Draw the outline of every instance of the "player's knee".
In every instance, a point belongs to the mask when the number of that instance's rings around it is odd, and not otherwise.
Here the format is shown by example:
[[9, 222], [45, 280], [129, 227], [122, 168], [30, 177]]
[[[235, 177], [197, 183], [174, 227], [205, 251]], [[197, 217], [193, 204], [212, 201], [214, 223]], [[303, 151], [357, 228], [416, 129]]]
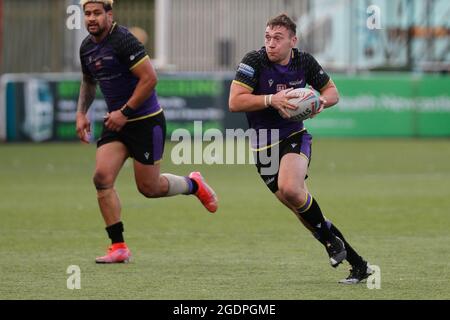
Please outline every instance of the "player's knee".
[[112, 176], [106, 173], [100, 171], [96, 171], [93, 178], [93, 182], [97, 190], [102, 190], [109, 189], [113, 187], [114, 179]]
[[287, 200], [288, 202], [294, 206], [298, 206], [305, 201], [305, 192], [300, 188], [293, 186], [280, 186], [280, 193], [282, 194], [283, 198]]
[[141, 194], [148, 198], [155, 198], [160, 197], [162, 196], [160, 190], [160, 189], [158, 184], [148, 183], [138, 183], [137, 186], [138, 189]]

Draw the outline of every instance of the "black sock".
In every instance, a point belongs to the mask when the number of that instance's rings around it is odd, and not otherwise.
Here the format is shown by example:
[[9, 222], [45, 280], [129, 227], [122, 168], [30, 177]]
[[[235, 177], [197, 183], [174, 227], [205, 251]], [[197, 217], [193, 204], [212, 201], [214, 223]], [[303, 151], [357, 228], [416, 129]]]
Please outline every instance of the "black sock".
[[323, 215], [319, 206], [313, 197], [308, 193], [306, 203], [302, 207], [297, 210], [298, 214], [313, 228], [315, 232], [319, 237], [325, 241], [328, 241], [333, 238], [333, 234], [327, 226]]
[[108, 234], [108, 235], [112, 242], [112, 244], [124, 242], [123, 234], [124, 230], [123, 224], [122, 222], [118, 222], [118, 223], [111, 225], [105, 228]]
[[357, 265], [361, 265], [364, 261], [361, 256], [360, 257], [357, 253], [345, 239], [341, 232], [329, 221], [327, 221], [327, 226], [328, 224], [331, 232], [332, 232], [343, 241], [347, 252], [347, 255], [346, 260], [353, 266]]
[[198, 185], [196, 181], [190, 178], [189, 178], [192, 184], [192, 194], [195, 194], [198, 190]]
[[[362, 257], [357, 254], [357, 253], [346, 240], [343, 235], [338, 228], [333, 225], [332, 222], [327, 220], [326, 223], [331, 232], [341, 239], [344, 243], [347, 253], [347, 255], [346, 260], [353, 266], [361, 265], [364, 261]], [[326, 242], [322, 240], [318, 234], [314, 234], [314, 235], [318, 240], [320, 242], [325, 246], [326, 246]]]

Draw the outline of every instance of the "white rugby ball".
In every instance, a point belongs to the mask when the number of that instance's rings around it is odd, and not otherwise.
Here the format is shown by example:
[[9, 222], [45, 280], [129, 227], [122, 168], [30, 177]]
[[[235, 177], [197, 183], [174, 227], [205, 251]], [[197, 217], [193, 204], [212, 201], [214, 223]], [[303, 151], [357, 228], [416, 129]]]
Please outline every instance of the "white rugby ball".
[[298, 107], [296, 110], [288, 109], [286, 107], [286, 111], [292, 116], [288, 120], [299, 121], [303, 121], [307, 119], [314, 113], [319, 109], [320, 105], [319, 94], [315, 91], [311, 89], [307, 88], [298, 88], [289, 92], [289, 94], [296, 94], [296, 97], [289, 99], [290, 103]]

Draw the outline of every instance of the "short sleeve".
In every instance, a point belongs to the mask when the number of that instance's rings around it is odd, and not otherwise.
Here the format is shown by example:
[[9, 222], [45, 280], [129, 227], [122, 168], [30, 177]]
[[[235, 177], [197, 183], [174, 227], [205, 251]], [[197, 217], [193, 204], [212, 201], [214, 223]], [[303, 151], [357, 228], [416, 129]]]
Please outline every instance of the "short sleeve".
[[304, 63], [306, 71], [306, 82], [312, 86], [315, 89], [319, 91], [328, 83], [330, 79], [329, 75], [325, 72], [321, 66], [313, 56], [306, 52], [303, 59], [305, 59]]
[[87, 67], [83, 59], [81, 59], [81, 65], [82, 73], [90, 77], [92, 77], [92, 76]]
[[148, 58], [148, 56], [143, 45], [129, 32], [127, 32], [121, 36], [116, 43], [117, 44], [116, 49], [116, 53], [120, 61], [124, 64], [131, 70], [139, 64], [146, 58]]
[[80, 66], [81, 64], [82, 73], [92, 78], [92, 75], [89, 70], [87, 64], [87, 59], [84, 53], [87, 49], [89, 41], [87, 37], [86, 39], [84, 39], [80, 47], [79, 53], [80, 57]]
[[240, 64], [238, 65], [234, 82], [247, 88], [252, 91], [256, 88], [258, 82], [259, 72], [261, 64], [261, 59], [259, 53], [256, 51], [252, 51], [245, 55]]

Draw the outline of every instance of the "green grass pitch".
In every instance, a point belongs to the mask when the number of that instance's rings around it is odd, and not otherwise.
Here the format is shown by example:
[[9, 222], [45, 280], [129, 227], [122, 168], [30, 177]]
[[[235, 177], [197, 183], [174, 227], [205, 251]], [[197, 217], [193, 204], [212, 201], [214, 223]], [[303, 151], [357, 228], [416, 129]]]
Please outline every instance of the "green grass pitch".
[[[314, 141], [313, 156], [308, 183], [310, 190], [319, 202], [326, 216], [334, 222], [358, 251], [373, 264], [381, 267], [381, 289], [368, 289], [366, 285], [348, 286], [337, 285], [337, 281], [348, 274], [348, 265], [342, 265], [337, 269], [330, 268], [325, 251], [288, 210], [278, 203], [260, 179], [253, 165], [189, 165], [175, 166], [170, 163], [170, 145], [166, 150], [163, 171], [183, 175], [198, 167], [220, 196], [220, 208], [216, 214], [209, 214], [194, 197], [182, 196], [165, 199], [146, 199], [137, 192], [129, 162], [123, 169], [116, 186], [122, 201], [125, 237], [134, 255], [133, 263], [117, 265], [95, 265], [94, 257], [103, 254], [108, 244], [91, 179], [94, 163], [95, 147], [78, 144], [0, 145], [0, 299], [450, 299], [450, 140], [356, 139], [318, 139]], [[78, 265], [81, 270], [81, 290], [69, 290], [66, 286], [68, 265]]]

